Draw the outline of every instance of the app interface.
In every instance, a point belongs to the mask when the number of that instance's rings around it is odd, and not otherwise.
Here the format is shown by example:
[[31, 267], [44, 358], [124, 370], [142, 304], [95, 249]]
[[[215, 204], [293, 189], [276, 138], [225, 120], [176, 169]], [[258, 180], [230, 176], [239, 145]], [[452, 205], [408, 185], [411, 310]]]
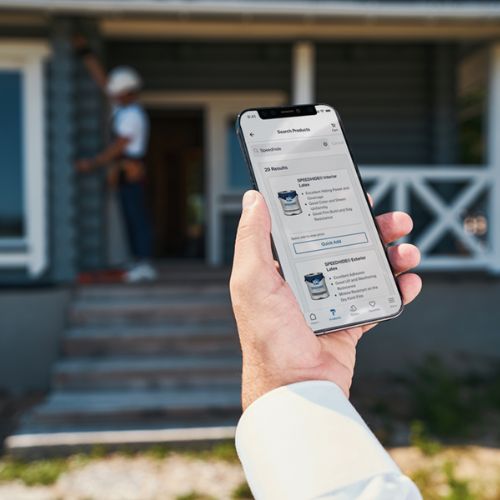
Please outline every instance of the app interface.
[[271, 214], [273, 238], [284, 276], [297, 297], [307, 322], [315, 332], [327, 331], [347, 325], [369, 321], [392, 315], [401, 308], [401, 300], [341, 129], [335, 112], [330, 106], [318, 105], [316, 115], [261, 119], [257, 111], [247, 111], [241, 115], [240, 123], [258, 187], [266, 199]]

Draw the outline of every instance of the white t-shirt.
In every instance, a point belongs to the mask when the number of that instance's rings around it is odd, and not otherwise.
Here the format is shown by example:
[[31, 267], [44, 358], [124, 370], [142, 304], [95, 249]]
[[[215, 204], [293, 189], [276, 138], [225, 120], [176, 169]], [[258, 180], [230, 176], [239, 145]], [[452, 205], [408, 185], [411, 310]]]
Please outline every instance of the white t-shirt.
[[136, 158], [141, 158], [145, 156], [149, 139], [149, 120], [147, 115], [143, 108], [137, 102], [126, 106], [117, 106], [114, 110], [112, 124], [113, 132], [116, 136], [128, 138], [129, 141], [124, 151], [124, 155]]

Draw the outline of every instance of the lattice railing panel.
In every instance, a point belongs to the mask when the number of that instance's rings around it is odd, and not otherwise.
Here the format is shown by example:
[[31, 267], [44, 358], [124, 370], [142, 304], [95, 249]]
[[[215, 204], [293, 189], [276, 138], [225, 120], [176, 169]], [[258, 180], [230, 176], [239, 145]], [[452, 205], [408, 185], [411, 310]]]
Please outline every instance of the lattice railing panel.
[[[384, 209], [401, 210], [410, 213], [417, 223], [425, 210], [427, 212], [426, 223], [412, 239], [422, 252], [422, 268], [440, 270], [488, 268], [495, 252], [490, 242], [488, 227], [494, 224], [493, 214], [489, 214], [487, 205], [493, 184], [493, 180], [490, 170], [484, 167], [463, 168], [459, 167], [399, 167], [366, 167], [362, 169], [362, 176], [374, 200], [376, 210], [378, 201], [385, 200]], [[414, 210], [412, 200], [418, 200], [420, 211]], [[434, 249], [440, 245], [446, 249], [438, 253]]]

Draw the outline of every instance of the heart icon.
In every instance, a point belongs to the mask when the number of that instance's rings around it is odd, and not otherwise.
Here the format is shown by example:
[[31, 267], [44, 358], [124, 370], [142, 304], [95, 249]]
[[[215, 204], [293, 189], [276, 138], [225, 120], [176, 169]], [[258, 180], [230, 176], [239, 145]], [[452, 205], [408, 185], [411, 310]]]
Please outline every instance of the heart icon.
[[376, 303], [375, 301], [370, 301], [369, 304], [371, 307], [374, 307]]

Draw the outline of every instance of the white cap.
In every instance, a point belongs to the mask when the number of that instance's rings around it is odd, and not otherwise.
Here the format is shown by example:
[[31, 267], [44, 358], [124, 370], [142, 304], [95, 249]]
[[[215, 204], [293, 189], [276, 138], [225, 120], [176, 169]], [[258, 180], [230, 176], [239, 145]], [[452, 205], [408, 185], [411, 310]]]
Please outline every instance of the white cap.
[[136, 70], [127, 66], [119, 66], [110, 71], [107, 87], [107, 91], [110, 96], [116, 96], [140, 89], [142, 85], [142, 80]]

